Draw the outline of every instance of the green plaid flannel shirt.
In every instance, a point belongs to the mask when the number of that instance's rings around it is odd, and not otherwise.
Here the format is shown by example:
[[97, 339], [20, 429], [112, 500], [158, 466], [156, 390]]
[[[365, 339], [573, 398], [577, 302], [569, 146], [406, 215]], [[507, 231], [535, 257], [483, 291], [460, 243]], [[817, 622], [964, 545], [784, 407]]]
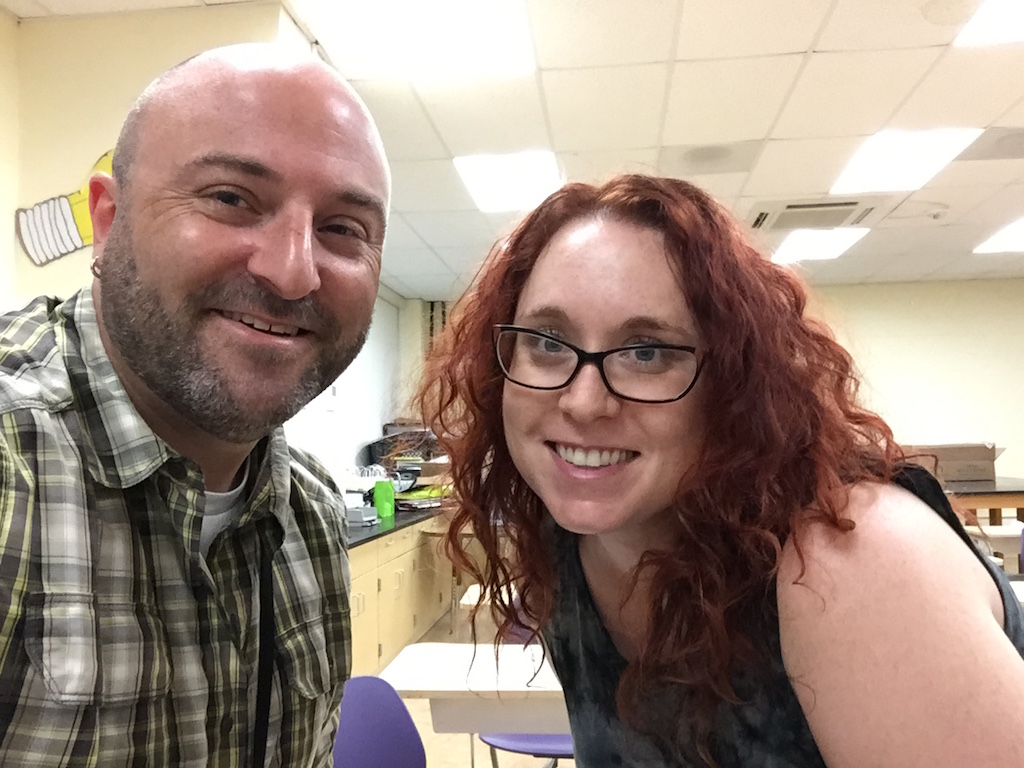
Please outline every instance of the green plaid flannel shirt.
[[237, 521], [218, 536], [205, 560], [198, 549], [205, 490], [199, 466], [179, 455], [153, 433], [132, 406], [101, 345], [91, 293], [86, 289], [65, 302], [39, 298], [22, 311], [0, 317], [0, 765], [45, 767], [198, 766], [233, 768], [249, 765], [257, 688], [259, 556], [264, 546], [274, 549], [275, 666], [266, 766], [329, 766], [343, 685], [351, 670], [346, 524], [341, 496], [324, 469], [308, 456], [287, 446], [282, 428], [261, 442], [251, 457], [247, 505]]

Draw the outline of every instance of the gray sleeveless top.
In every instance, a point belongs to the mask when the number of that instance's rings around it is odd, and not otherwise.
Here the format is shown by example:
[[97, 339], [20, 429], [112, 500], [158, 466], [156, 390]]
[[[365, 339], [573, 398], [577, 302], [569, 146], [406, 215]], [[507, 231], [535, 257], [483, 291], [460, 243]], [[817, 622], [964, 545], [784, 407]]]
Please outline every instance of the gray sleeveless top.
[[[582, 570], [575, 536], [556, 526], [555, 543], [559, 575], [553, 615], [542, 636], [550, 658], [565, 691], [578, 768], [610, 768], [614, 766], [641, 766], [645, 768], [682, 768], [702, 765], [693, 752], [675, 757], [665, 755], [652, 738], [625, 727], [616, 714], [615, 691], [627, 662], [618, 652], [599, 618]], [[773, 612], [765, 620], [764, 632], [771, 663], [767, 671], [740, 673], [733, 682], [742, 705], [722, 704], [711, 739], [711, 752], [721, 768], [806, 768], [825, 765], [782, 663], [777, 616]], [[915, 494], [936, 511], [977, 555], [998, 586], [1004, 606], [1006, 635], [1024, 657], [1024, 613], [1004, 574], [974, 547], [936, 480], [923, 469], [909, 465], [896, 476], [895, 483]], [[665, 713], [674, 712], [670, 692], [664, 692]]]

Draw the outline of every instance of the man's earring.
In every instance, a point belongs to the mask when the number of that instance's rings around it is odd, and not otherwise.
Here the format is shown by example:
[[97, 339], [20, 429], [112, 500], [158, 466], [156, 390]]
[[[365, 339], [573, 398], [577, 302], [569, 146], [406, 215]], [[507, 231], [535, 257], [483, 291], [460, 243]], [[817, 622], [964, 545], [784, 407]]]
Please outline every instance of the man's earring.
[[91, 262], [90, 269], [91, 272], [95, 278], [100, 279], [101, 275], [100, 263], [97, 258], [93, 258]]

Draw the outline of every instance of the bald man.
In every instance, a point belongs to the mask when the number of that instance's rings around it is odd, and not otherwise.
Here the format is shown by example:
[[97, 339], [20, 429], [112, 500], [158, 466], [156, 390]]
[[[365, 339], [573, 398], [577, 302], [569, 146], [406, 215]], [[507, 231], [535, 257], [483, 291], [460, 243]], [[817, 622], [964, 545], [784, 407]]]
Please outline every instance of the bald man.
[[319, 463], [287, 444], [281, 425], [334, 380], [356, 356], [367, 334], [377, 290], [390, 191], [389, 175], [379, 135], [362, 102], [338, 74], [313, 58], [298, 58], [267, 45], [243, 45], [201, 54], [163, 74], [138, 98], [116, 143], [112, 176], [96, 175], [89, 184], [94, 237], [93, 284], [64, 301], [44, 297], [0, 319], [0, 766], [328, 766], [351, 653], [344, 515], [340, 494]]

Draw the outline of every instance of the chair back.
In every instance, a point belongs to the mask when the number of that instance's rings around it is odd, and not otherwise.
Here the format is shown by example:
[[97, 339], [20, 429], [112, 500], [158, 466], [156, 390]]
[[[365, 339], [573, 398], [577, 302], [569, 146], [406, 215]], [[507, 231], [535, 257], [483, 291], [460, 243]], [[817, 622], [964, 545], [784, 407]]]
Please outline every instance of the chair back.
[[351, 678], [346, 684], [340, 711], [339, 725], [333, 752], [335, 768], [426, 768], [425, 750], [420, 735], [404, 703], [391, 685], [379, 677], [363, 676]]

